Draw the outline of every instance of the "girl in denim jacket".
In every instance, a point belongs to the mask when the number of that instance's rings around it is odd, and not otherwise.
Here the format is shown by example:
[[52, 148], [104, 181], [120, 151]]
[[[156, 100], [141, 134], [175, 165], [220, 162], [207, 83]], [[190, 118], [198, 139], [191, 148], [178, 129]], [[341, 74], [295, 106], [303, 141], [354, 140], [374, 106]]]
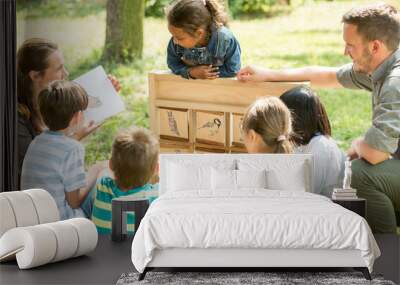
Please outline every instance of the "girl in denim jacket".
[[234, 77], [241, 67], [240, 57], [241, 51], [239, 43], [231, 32], [227, 27], [227, 18], [222, 6], [215, 0], [178, 0], [171, 5], [167, 10], [168, 28], [172, 36], [167, 48], [167, 64], [174, 74], [180, 75], [185, 78], [202, 79], [214, 79], [220, 77]]

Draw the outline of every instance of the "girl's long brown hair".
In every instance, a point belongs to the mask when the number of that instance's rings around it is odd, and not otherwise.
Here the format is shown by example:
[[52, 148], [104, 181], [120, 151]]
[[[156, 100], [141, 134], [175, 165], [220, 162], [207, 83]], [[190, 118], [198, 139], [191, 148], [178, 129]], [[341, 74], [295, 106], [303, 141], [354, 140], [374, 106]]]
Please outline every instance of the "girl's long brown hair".
[[228, 19], [223, 6], [218, 0], [179, 0], [174, 2], [168, 7], [166, 11], [169, 24], [177, 28], [181, 28], [190, 35], [194, 35], [199, 28], [203, 28], [210, 31], [212, 23], [217, 27], [227, 26], [228, 22]]
[[294, 119], [293, 124], [294, 133], [296, 134], [293, 138], [297, 145], [305, 145], [309, 143], [313, 137], [318, 134], [322, 135], [331, 136], [331, 126], [326, 109], [315, 92], [309, 86], [300, 86], [289, 90], [279, 97], [292, 113]]
[[33, 93], [33, 83], [29, 75], [30, 71], [44, 72], [48, 66], [48, 57], [59, 48], [57, 45], [45, 39], [33, 38], [24, 42], [18, 50], [17, 55], [17, 88], [18, 108], [19, 114], [23, 116], [30, 121], [37, 132], [41, 132], [44, 127], [40, 114], [37, 99]]

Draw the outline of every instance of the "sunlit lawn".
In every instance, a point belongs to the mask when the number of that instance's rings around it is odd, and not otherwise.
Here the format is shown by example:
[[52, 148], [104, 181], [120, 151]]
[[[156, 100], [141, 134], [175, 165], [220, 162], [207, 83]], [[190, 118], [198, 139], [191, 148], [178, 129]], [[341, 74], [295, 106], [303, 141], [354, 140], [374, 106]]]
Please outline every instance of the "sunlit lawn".
[[[255, 64], [268, 67], [279, 68], [293, 67], [307, 65], [320, 65], [339, 66], [350, 61], [343, 54], [343, 44], [341, 32], [341, 15], [353, 6], [363, 1], [341, 1], [339, 2], [326, 2], [310, 3], [296, 9], [290, 14], [268, 19], [242, 20], [233, 21], [230, 26], [240, 42], [243, 54], [242, 59], [242, 65]], [[156, 69], [166, 69], [166, 45], [169, 39], [165, 21], [161, 19], [146, 19], [145, 26], [145, 40], [144, 59], [131, 65], [106, 65], [106, 69], [118, 77], [123, 85], [121, 95], [126, 100], [127, 112], [105, 122], [103, 126], [86, 141], [87, 161], [88, 165], [94, 161], [108, 158], [114, 134], [120, 129], [135, 125], [148, 126], [147, 99], [147, 72]], [[371, 100], [369, 94], [365, 92], [346, 90], [317, 90], [327, 109], [333, 128], [333, 136], [343, 150], [349, 146], [351, 140], [363, 134], [370, 125], [371, 109]], [[97, 50], [87, 61], [72, 69], [72, 78], [98, 64], [101, 50]]]

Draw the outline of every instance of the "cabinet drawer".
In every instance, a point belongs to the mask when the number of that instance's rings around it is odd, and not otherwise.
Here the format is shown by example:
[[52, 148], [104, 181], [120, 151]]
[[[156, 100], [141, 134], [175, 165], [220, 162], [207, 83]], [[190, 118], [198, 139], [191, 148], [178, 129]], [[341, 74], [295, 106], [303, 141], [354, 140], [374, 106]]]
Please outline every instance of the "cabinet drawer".
[[196, 124], [195, 128], [196, 132], [195, 136], [196, 142], [199, 142], [209, 144], [225, 145], [226, 139], [226, 124], [225, 113], [221, 112], [196, 111], [195, 116], [195, 120]]
[[243, 147], [244, 145], [244, 136], [242, 128], [242, 124], [244, 116], [243, 114], [233, 113], [231, 115], [231, 131], [232, 137], [231, 142], [231, 146], [238, 146]]
[[225, 153], [225, 150], [223, 149], [212, 148], [202, 147], [196, 147], [194, 153], [200, 154], [217, 153]]
[[160, 143], [160, 153], [177, 153], [175, 154], [184, 153], [193, 153], [193, 148], [191, 144], [187, 143], [177, 143], [177, 142], [161, 140]]
[[160, 138], [172, 139], [184, 141], [189, 141], [189, 117], [187, 109], [178, 109], [158, 108], [159, 116], [159, 130]]
[[247, 153], [247, 151], [245, 147], [234, 147], [236, 146], [232, 147], [229, 149], [230, 153]]

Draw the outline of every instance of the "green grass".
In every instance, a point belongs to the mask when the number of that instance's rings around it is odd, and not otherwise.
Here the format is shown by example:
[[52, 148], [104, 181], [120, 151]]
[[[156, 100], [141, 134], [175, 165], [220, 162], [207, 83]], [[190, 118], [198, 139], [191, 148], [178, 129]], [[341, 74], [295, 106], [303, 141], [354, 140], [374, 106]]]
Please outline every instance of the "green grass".
[[[272, 18], [231, 21], [230, 27], [241, 43], [243, 65], [252, 64], [273, 68], [280, 68], [297, 67], [307, 65], [319, 65], [338, 66], [351, 61], [343, 53], [343, 42], [341, 32], [341, 15], [352, 7], [364, 1], [316, 2], [308, 1], [304, 6], [295, 9], [289, 14]], [[90, 136], [86, 141], [87, 163], [90, 164], [97, 160], [107, 159], [110, 152], [112, 140], [116, 132], [120, 129], [135, 125], [148, 127], [147, 86], [147, 71], [158, 69], [166, 69], [166, 46], [170, 36], [168, 33], [165, 20], [147, 18], [145, 22], [145, 43], [143, 59], [132, 64], [123, 65], [113, 64], [104, 64], [106, 70], [118, 77], [123, 87], [120, 95], [125, 99], [127, 111], [114, 118], [107, 121], [95, 134]], [[365, 132], [371, 123], [371, 98], [367, 92], [341, 89], [342, 90], [317, 90], [327, 109], [333, 130], [333, 136], [338, 142], [340, 147], [344, 150], [348, 148], [352, 140]], [[101, 47], [92, 54], [92, 56], [80, 64], [71, 69], [71, 79], [99, 64], [101, 56]]]

